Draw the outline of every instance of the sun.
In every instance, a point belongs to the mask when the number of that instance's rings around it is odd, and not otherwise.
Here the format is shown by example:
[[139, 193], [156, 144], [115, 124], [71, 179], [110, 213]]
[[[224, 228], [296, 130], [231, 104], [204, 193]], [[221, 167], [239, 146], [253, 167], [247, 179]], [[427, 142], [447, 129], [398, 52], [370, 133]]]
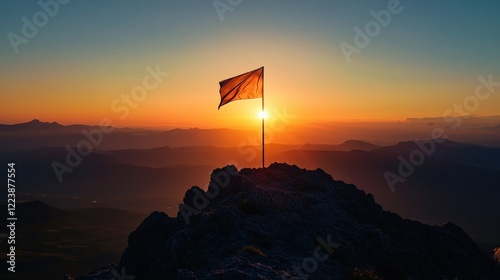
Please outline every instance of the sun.
[[259, 118], [263, 119], [267, 118], [267, 112], [263, 111], [260, 111], [258, 115], [259, 115]]

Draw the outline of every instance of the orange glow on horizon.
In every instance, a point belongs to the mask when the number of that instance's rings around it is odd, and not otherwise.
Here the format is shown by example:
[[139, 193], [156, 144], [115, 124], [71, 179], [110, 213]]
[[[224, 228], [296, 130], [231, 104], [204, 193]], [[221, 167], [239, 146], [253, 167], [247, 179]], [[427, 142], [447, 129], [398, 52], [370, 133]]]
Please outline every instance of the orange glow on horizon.
[[[443, 74], [437, 70], [416, 70], [410, 65], [387, 65], [386, 60], [361, 62], [349, 67], [324, 64], [308, 57], [297, 57], [293, 63], [287, 62], [295, 54], [290, 51], [277, 49], [270, 53], [262, 51], [258, 53], [260, 59], [257, 64], [254, 57], [241, 58], [239, 49], [223, 52], [214, 45], [210, 52], [215, 57], [205, 56], [201, 62], [215, 67], [197, 67], [201, 63], [188, 55], [158, 63], [160, 70], [171, 74], [155, 87], [147, 91], [144, 98], [133, 99], [133, 89], [141, 85], [148, 72], [145, 68], [146, 63], [138, 63], [119, 72], [114, 68], [110, 71], [104, 71], [111, 66], [104, 65], [102, 71], [95, 71], [91, 65], [75, 70], [68, 68], [64, 61], [57, 63], [60, 71], [46, 71], [44, 63], [30, 65], [27, 69], [15, 68], [0, 77], [3, 92], [12, 93], [1, 95], [0, 102], [6, 105], [0, 114], [0, 123], [18, 123], [36, 119], [48, 122], [98, 124], [102, 118], [109, 118], [116, 127], [151, 126], [171, 126], [208, 128], [221, 127], [251, 129], [259, 125], [255, 118], [255, 110], [261, 107], [261, 99], [240, 100], [217, 109], [220, 99], [218, 82], [223, 79], [265, 65], [265, 102], [268, 115], [284, 111], [295, 116], [294, 123], [306, 123], [359, 120], [382, 121], [401, 121], [407, 118], [440, 116], [456, 103], [462, 102], [465, 97], [474, 93], [477, 76], [452, 73]], [[481, 102], [479, 109], [473, 113], [479, 115], [497, 115], [499, 95], [492, 95], [487, 102]], [[200, 53], [200, 46], [190, 46], [186, 53]], [[222, 66], [217, 59], [221, 55], [228, 56], [227, 62]], [[302, 46], [315, 53], [317, 46], [306, 44]], [[414, 73], [415, 77], [402, 79], [406, 72]], [[379, 71], [381, 65], [389, 69], [387, 73]], [[332, 57], [333, 61], [342, 62], [343, 57]], [[190, 70], [174, 72], [180, 66]], [[28, 83], [23, 79], [27, 76], [33, 77]], [[243, 50], [249, 50], [253, 46], [242, 46]], [[282, 41], [293, 40], [285, 37]], [[148, 62], [152, 68], [158, 67]], [[90, 63], [83, 61], [82, 66]]]

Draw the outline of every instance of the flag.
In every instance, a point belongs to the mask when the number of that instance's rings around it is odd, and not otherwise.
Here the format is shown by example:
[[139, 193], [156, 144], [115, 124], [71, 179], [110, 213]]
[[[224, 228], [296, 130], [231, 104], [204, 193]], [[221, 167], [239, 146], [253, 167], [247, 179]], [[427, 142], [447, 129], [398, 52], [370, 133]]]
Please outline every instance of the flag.
[[221, 101], [218, 108], [230, 102], [235, 100], [246, 99], [250, 99], [263, 97], [263, 67], [251, 71], [219, 82], [220, 86], [220, 91]]

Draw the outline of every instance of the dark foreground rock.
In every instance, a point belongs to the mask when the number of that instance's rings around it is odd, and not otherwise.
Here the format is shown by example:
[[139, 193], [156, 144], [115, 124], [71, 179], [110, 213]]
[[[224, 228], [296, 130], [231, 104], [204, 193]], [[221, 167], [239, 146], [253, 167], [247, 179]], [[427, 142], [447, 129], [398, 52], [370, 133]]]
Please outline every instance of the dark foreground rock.
[[265, 169], [244, 169], [238, 172], [232, 167], [214, 170], [208, 193], [195, 186], [187, 191], [179, 215], [174, 219], [163, 213], [153, 212], [129, 237], [129, 243], [118, 265], [79, 279], [133, 279], [137, 280], [172, 279], [218, 279], [356, 279], [500, 279], [500, 266], [474, 243], [459, 226], [449, 223], [441, 227], [428, 225], [402, 218], [396, 214], [385, 211], [376, 203], [371, 195], [340, 181], [335, 181], [322, 170], [309, 171], [293, 166], [275, 163]]

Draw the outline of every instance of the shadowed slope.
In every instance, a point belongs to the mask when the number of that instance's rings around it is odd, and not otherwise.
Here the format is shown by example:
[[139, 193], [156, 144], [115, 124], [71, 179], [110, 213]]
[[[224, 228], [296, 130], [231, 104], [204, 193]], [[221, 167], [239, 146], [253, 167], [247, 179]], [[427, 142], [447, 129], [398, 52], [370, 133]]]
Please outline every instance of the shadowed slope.
[[[402, 218], [396, 214], [385, 211], [375, 202], [372, 196], [340, 181], [334, 181], [331, 176], [319, 169], [310, 171], [293, 166], [275, 163], [264, 169], [244, 169], [235, 174], [232, 167], [214, 170], [209, 193], [194, 186], [185, 193], [183, 211], [175, 219], [159, 212], [153, 212], [129, 237], [129, 246], [125, 251], [117, 270], [140, 279], [289, 279], [306, 275], [313, 279], [452, 279], [457, 276], [464, 279], [493, 279], [500, 276], [499, 268], [492, 258], [481, 251], [460, 227], [450, 223], [442, 227], [426, 225]], [[97, 279], [105, 279], [112, 274], [109, 270], [93, 276]], [[189, 213], [184, 210], [200, 208], [199, 213]]]

